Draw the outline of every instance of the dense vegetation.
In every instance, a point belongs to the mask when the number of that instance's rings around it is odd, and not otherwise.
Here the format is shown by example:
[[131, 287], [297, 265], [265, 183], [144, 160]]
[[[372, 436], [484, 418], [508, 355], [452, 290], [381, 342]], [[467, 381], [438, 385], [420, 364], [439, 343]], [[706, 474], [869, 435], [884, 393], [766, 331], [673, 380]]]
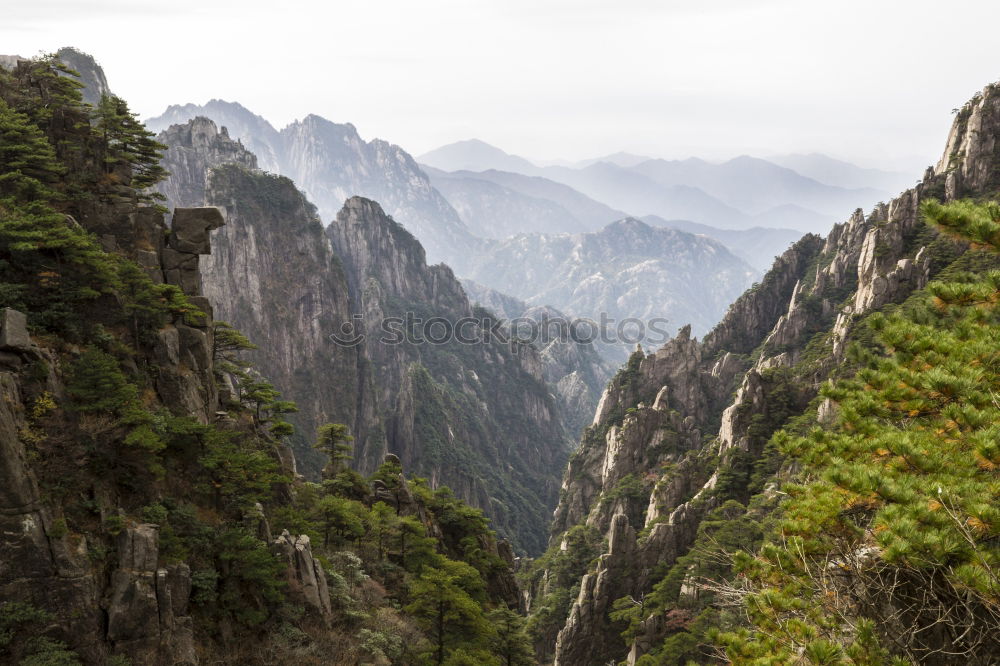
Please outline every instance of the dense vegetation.
[[[805, 474], [783, 487], [791, 498], [781, 506], [781, 519], [757, 555], [739, 555], [740, 590], [751, 628], [721, 636], [730, 658], [737, 663], [789, 663], [803, 654], [812, 664], [989, 663], [1000, 651], [1000, 588], [998, 582], [1000, 519], [998, 508], [997, 406], [1000, 272], [988, 270], [976, 273], [953, 272], [891, 315], [875, 315], [869, 322], [883, 353], [861, 352], [863, 366], [854, 378], [843, 380], [823, 391], [839, 411], [835, 425], [799, 437], [780, 432], [775, 445], [802, 465]], [[923, 207], [926, 216], [944, 230], [988, 252], [1000, 252], [1000, 205], [964, 201], [943, 205], [930, 201]]]
[[[214, 422], [201, 421], [158, 395], [156, 378], [169, 362], [157, 355], [155, 341], [166, 327], [206, 325], [206, 317], [178, 287], [157, 282], [127, 255], [133, 248], [107, 247], [97, 236], [154, 201], [146, 189], [163, 176], [157, 145], [120, 98], [106, 97], [94, 108], [82, 102], [78, 84], [54, 58], [48, 56], [0, 73], [0, 306], [25, 311], [38, 352], [30, 365], [14, 365], [26, 411], [26, 425], [19, 434], [48, 510], [56, 517], [46, 536], [85, 550], [99, 581], [111, 577], [122, 535], [144, 523], [158, 530], [158, 566], [186, 565], [190, 570], [192, 614], [199, 655], [212, 663], [530, 664], [522, 617], [507, 608], [518, 604], [508, 567], [484, 516], [455, 498], [447, 488], [432, 489], [424, 479], [406, 479], [392, 457], [369, 479], [349, 469], [351, 436], [342, 425], [328, 424], [318, 431], [315, 446], [329, 458], [321, 484], [297, 480], [287, 462], [288, 414], [296, 409], [241, 358], [252, 342], [223, 322], [213, 322], [212, 366], [222, 399]], [[0, 598], [0, 661], [34, 666], [81, 663], [71, 637], [61, 632], [50, 610], [17, 598]], [[312, 552], [325, 568], [333, 609], [325, 614], [305, 605], [268, 538], [283, 531], [310, 537]], [[130, 664], [124, 651], [106, 663]]]

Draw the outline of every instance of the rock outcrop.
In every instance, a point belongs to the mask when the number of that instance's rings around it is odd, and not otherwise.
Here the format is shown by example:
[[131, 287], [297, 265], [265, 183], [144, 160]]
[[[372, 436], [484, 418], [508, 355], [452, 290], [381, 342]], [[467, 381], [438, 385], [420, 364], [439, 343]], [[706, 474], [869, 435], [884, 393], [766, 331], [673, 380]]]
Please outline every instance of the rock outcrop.
[[218, 128], [213, 120], [203, 117], [197, 117], [185, 124], [172, 126], [160, 134], [158, 140], [169, 147], [164, 163], [171, 176], [158, 185], [158, 190], [164, 195], [171, 206], [199, 206], [205, 204], [207, 179], [212, 168], [226, 164], [235, 164], [252, 171], [258, 168], [257, 156], [245, 149], [241, 143], [230, 138], [226, 127]]
[[123, 529], [118, 538], [119, 567], [112, 573], [107, 605], [107, 638], [113, 643], [115, 652], [126, 655], [138, 663], [190, 665], [199, 663], [194, 646], [193, 621], [186, 613], [191, 589], [190, 568], [185, 564], [176, 564], [163, 568], [158, 568], [159, 550], [157, 525], [141, 524]]
[[[157, 524], [123, 524], [114, 544], [118, 562], [106, 574], [89, 559], [106, 547], [79, 533], [67, 534], [67, 521], [50, 497], [43, 494], [31, 460], [38, 460], [36, 424], [39, 400], [65, 401], [64, 371], [57, 353], [31, 340], [23, 313], [8, 308], [0, 311], [0, 599], [14, 599], [49, 613], [45, 634], [66, 643], [89, 663], [104, 663], [110, 655], [120, 655], [138, 664], [163, 665], [197, 664], [193, 622], [188, 610], [192, 584], [190, 568], [185, 563], [164, 563]], [[157, 282], [178, 285], [205, 316], [178, 317], [158, 330], [154, 339], [134, 352], [141, 363], [155, 367], [155, 389], [145, 399], [169, 409], [175, 414], [208, 423], [216, 418], [218, 403], [212, 347], [212, 307], [201, 294], [200, 258], [211, 252], [209, 233], [224, 223], [220, 210], [212, 207], [174, 209], [170, 234], [161, 213], [151, 208], [122, 207], [120, 211], [85, 217], [106, 248], [136, 261]], [[97, 479], [90, 492], [109, 501], [117, 494]]]
[[263, 351], [250, 354], [249, 359], [290, 400], [296, 401], [300, 412], [289, 416], [297, 430], [292, 443], [301, 471], [316, 478], [325, 461], [311, 446], [319, 426], [329, 422], [348, 424], [354, 439], [355, 458], [378, 461], [385, 452], [385, 443], [375, 413], [376, 406], [362, 346], [337, 345], [331, 337], [351, 326], [351, 309], [345, 273], [310, 204], [288, 179], [248, 170], [234, 163], [212, 170], [206, 199], [227, 210], [227, 225], [213, 236], [214, 251], [204, 264], [205, 291], [215, 306], [216, 316], [242, 331]]
[[0, 349], [9, 352], [28, 352], [33, 348], [27, 328], [27, 319], [25, 314], [11, 308], [3, 308], [0, 312]]
[[305, 535], [294, 537], [285, 529], [275, 540], [272, 545], [273, 552], [286, 564], [289, 586], [299, 601], [328, 624], [332, 617], [332, 608], [327, 580], [322, 565], [313, 555], [309, 537]]
[[[206, 317], [176, 322], [161, 329], [158, 334], [159, 340], [156, 350], [157, 358], [164, 365], [157, 377], [157, 386], [166, 403], [179, 414], [195, 414], [202, 423], [207, 423], [213, 418], [218, 402], [218, 392], [213, 374], [213, 344], [212, 311], [210, 301], [202, 297], [202, 279], [199, 265], [200, 256], [211, 254], [209, 233], [225, 224], [220, 209], [214, 207], [174, 208], [172, 230], [160, 252], [160, 269], [164, 282], [178, 286], [204, 313]], [[153, 276], [157, 277], [153, 266]]]
[[[22, 365], [46, 357], [38, 352], [20, 352], [13, 354], [5, 351], [0, 368], [0, 598], [17, 600], [51, 610], [53, 631], [79, 637], [75, 644], [79, 653], [95, 661], [106, 653], [102, 618], [99, 606], [100, 584], [89, 567], [85, 554], [72, 547], [56, 528], [61, 516], [43, 501], [36, 476], [28, 462], [28, 452], [23, 436], [27, 425], [24, 395], [18, 371]], [[50, 389], [58, 389], [57, 378], [51, 374], [45, 381]]]
[[1000, 185], [1000, 174], [995, 167], [999, 146], [996, 132], [1000, 118], [1000, 98], [996, 84], [991, 84], [975, 96], [959, 110], [952, 127], [942, 156], [934, 168], [934, 175], [945, 178], [945, 191], [948, 198], [959, 198], [970, 194], [996, 191]]
[[68, 68], [76, 73], [78, 79], [84, 86], [81, 90], [84, 102], [95, 106], [99, 103], [103, 95], [110, 94], [111, 92], [103, 70], [93, 57], [75, 48], [69, 47], [63, 47], [56, 52], [57, 58], [65, 64]]
[[[46, 393], [61, 398], [65, 392], [55, 356], [32, 343], [24, 327], [24, 315], [8, 309], [3, 312], [0, 338], [5, 369], [0, 374], [0, 488], [0, 520], [4, 523], [0, 538], [0, 598], [21, 600], [52, 613], [52, 634], [63, 639], [85, 658], [97, 664], [110, 652], [125, 655], [142, 664], [196, 664], [191, 621], [186, 612], [190, 577], [183, 564], [159, 569], [156, 527], [150, 524], [124, 528], [119, 537], [119, 563], [108, 585], [88, 562], [86, 538], [71, 541], [66, 535], [65, 521], [41, 494], [28, 459], [25, 441], [33, 432], [26, 420], [26, 382], [31, 381], [22, 372], [36, 366], [50, 369], [43, 383]], [[160, 339], [170, 350], [151, 352], [161, 369], [157, 398], [178, 411], [206, 422], [216, 409], [208, 333], [177, 322], [162, 330]], [[142, 255], [152, 272], [161, 275], [172, 250], [166, 245], [162, 215], [150, 209], [139, 209], [105, 221], [101, 228], [103, 243], [137, 259]], [[222, 221], [217, 210], [178, 210], [176, 214], [193, 222], [186, 229], [200, 229], [207, 242], [207, 226]], [[178, 243], [194, 260], [181, 271], [188, 279], [176, 282], [197, 287], [197, 251], [208, 251], [207, 245]]]
[[563, 423], [571, 437], [577, 438], [585, 426], [591, 422], [596, 405], [607, 382], [614, 373], [615, 364], [603, 357], [600, 342], [574, 336], [573, 318], [549, 306], [529, 306], [524, 302], [470, 280], [463, 280], [462, 285], [472, 302], [506, 321], [506, 331], [513, 327], [531, 327], [540, 332], [535, 341], [540, 353], [545, 381], [553, 389], [561, 407]]
[[315, 477], [325, 462], [311, 446], [319, 425], [332, 421], [350, 426], [357, 458], [379, 461], [386, 448], [377, 417], [370, 374], [367, 370], [362, 347], [337, 346], [331, 337], [352, 327], [347, 278], [314, 208], [288, 179], [257, 171], [257, 157], [207, 118], [199, 117], [160, 133], [159, 139], [169, 147], [164, 164], [172, 175], [159, 186], [169, 201], [198, 205], [211, 201], [227, 211], [228, 224], [213, 235], [214, 253], [203, 261], [204, 288], [215, 309], [215, 316], [245, 333], [263, 352], [250, 354], [250, 359], [300, 410], [289, 417], [296, 428], [292, 443], [300, 471]]

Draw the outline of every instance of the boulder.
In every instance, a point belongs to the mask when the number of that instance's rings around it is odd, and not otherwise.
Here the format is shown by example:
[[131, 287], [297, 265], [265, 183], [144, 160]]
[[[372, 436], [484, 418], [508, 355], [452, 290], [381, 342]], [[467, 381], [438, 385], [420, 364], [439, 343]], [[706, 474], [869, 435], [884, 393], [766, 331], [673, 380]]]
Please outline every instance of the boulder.
[[0, 312], [0, 349], [18, 351], [29, 351], [32, 346], [31, 340], [27, 328], [26, 314], [10, 308], [3, 308]]
[[214, 207], [177, 208], [174, 211], [170, 241], [170, 246], [177, 251], [193, 254], [210, 254], [209, 232], [224, 225], [225, 220], [220, 208]]

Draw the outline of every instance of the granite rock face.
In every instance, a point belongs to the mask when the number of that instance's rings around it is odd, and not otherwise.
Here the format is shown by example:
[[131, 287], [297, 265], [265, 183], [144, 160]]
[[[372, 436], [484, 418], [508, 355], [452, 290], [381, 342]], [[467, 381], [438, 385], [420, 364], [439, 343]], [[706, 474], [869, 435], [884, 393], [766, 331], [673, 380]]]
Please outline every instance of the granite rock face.
[[32, 343], [27, 330], [27, 319], [25, 314], [11, 308], [3, 308], [0, 312], [0, 349], [7, 351], [19, 352], [30, 351]]
[[192, 618], [186, 614], [191, 585], [190, 570], [184, 563], [158, 569], [159, 550], [157, 525], [141, 524], [121, 531], [118, 540], [119, 565], [112, 575], [107, 609], [108, 617], [107, 637], [115, 646], [115, 651], [141, 663], [198, 664], [198, 659], [195, 652]]
[[0, 67], [7, 70], [12, 70], [16, 68], [19, 61], [26, 60], [20, 56], [14, 55], [0, 55]]
[[260, 349], [247, 357], [290, 400], [297, 402], [300, 412], [289, 416], [297, 431], [292, 443], [300, 470], [316, 478], [325, 461], [311, 446], [319, 425], [329, 422], [344, 423], [352, 429], [356, 459], [380, 458], [385, 453], [385, 442], [375, 413], [376, 405], [363, 347], [339, 345], [330, 337], [351, 326], [351, 309], [345, 272], [312, 207], [290, 180], [228, 164], [210, 172], [207, 199], [227, 210], [228, 224], [213, 235], [214, 253], [204, 261], [205, 292], [215, 306], [215, 316], [242, 331]]
[[[692, 546], [702, 517], [714, 508], [725, 460], [761, 456], [763, 443], [754, 425], [782, 418], [773, 413], [775, 390], [800, 413], [842, 360], [856, 323], [864, 316], [887, 305], [900, 302], [925, 285], [939, 268], [928, 245], [937, 235], [923, 224], [918, 205], [925, 197], [947, 198], [990, 192], [1000, 159], [994, 150], [1000, 130], [1000, 91], [991, 86], [958, 113], [942, 161], [919, 184], [866, 215], [859, 210], [822, 239], [807, 235], [778, 259], [759, 284], [735, 301], [722, 321], [698, 343], [684, 332], [653, 355], [638, 351], [608, 386], [591, 427], [567, 470], [553, 528], [553, 544], [573, 525], [591, 525], [607, 535], [609, 546], [594, 570], [580, 580], [580, 591], [556, 640], [553, 657], [556, 664], [599, 664], [624, 659], [633, 664], [673, 630], [661, 619], [644, 622], [634, 643], [626, 646], [606, 614], [611, 602], [628, 594], [638, 599], [655, 581], [647, 575], [653, 566], [671, 564]], [[641, 497], [623, 499], [613, 483], [626, 472], [649, 480]], [[665, 429], [647, 425], [657, 411], [680, 425]], [[834, 407], [828, 401], [820, 403], [817, 418], [821, 424], [831, 419]], [[627, 516], [630, 529], [646, 528], [645, 538], [635, 538], [623, 527]], [[698, 590], [688, 583], [681, 590], [690, 597]], [[627, 566], [618, 561], [616, 553], [627, 553]], [[713, 433], [704, 443], [700, 433]], [[664, 460], [672, 465], [662, 472]]]
[[[95, 661], [106, 654], [99, 601], [100, 583], [91, 570], [85, 556], [70, 546], [68, 540], [58, 535], [57, 522], [61, 516], [43, 501], [35, 474], [28, 461], [26, 445], [22, 437], [26, 424], [24, 397], [18, 372], [5, 368], [0, 374], [0, 599], [15, 599], [49, 610], [53, 615], [53, 630], [77, 637], [74, 645], [80, 654]], [[49, 380], [55, 390], [57, 379], [53, 376]]]
[[[164, 564], [157, 524], [125, 522], [114, 544], [88, 543], [99, 536], [68, 531], [66, 517], [41, 490], [35, 469], [39, 463], [38, 440], [29, 417], [40, 395], [47, 395], [58, 405], [67, 399], [61, 355], [28, 337], [23, 313], [8, 309], [0, 312], [0, 598], [25, 602], [52, 615], [44, 634], [67, 644], [88, 663], [105, 663], [109, 657], [119, 655], [134, 663], [167, 666], [198, 664], [193, 621], [188, 610], [192, 584], [190, 568], [184, 563]], [[154, 390], [144, 397], [152, 404], [207, 424], [215, 418], [219, 406], [212, 349], [212, 307], [200, 293], [199, 258], [210, 251], [209, 233], [224, 222], [217, 208], [176, 208], [174, 230], [170, 235], [162, 213], [154, 209], [123, 206], [85, 216], [86, 226], [97, 234], [105, 247], [139, 263], [155, 281], [178, 285], [206, 315], [197, 319], [178, 317], [161, 328], [154, 339], [134, 350], [135, 358], [156, 369]], [[102, 519], [113, 518], [116, 491], [95, 478], [90, 491], [110, 507], [102, 507]], [[91, 559], [103, 549], [117, 553], [117, 561], [108, 561], [106, 571]]]
[[[65, 520], [41, 494], [25, 448], [31, 431], [26, 421], [25, 383], [31, 381], [20, 370], [40, 364], [49, 369], [44, 383], [46, 392], [60, 400], [66, 394], [56, 354], [31, 344], [23, 327], [23, 314], [5, 310], [0, 336], [5, 342], [5, 371], [0, 372], [0, 476], [0, 522], [4, 522], [0, 534], [0, 597], [25, 601], [50, 612], [53, 617], [52, 635], [66, 642], [88, 661], [101, 664], [110, 653], [125, 655], [138, 664], [196, 664], [191, 620], [186, 611], [190, 578], [185, 565], [158, 568], [159, 552], [156, 525], [126, 526], [118, 542], [119, 563], [108, 581], [90, 564], [85, 536], [72, 541], [66, 534]], [[154, 347], [145, 351], [160, 370], [155, 399], [179, 413], [206, 422], [216, 408], [209, 335], [175, 321], [160, 331], [160, 340], [170, 339], [169, 351]], [[134, 209], [89, 220], [100, 231], [104, 244], [134, 259], [144, 252], [151, 269], [160, 273], [169, 249], [164, 242], [166, 228], [161, 214], [149, 209]], [[220, 215], [213, 209], [211, 213], [198, 211], [205, 219]], [[190, 270], [197, 274], [197, 254]]]
[[83, 99], [86, 103], [96, 106], [104, 95], [111, 93], [108, 83], [103, 70], [92, 56], [72, 47], [64, 47], [55, 52], [58, 59], [78, 74], [78, 79], [84, 86], [82, 90]]
[[958, 112], [952, 127], [942, 156], [934, 168], [934, 175], [945, 177], [946, 193], [949, 198], [959, 198], [970, 194], [995, 191], [1000, 183], [1000, 175], [994, 167], [997, 160], [998, 140], [997, 130], [1000, 125], [1000, 97], [997, 90], [997, 84], [991, 84], [975, 96]]
[[208, 301], [202, 298], [200, 255], [210, 254], [209, 232], [224, 225], [225, 221], [221, 211], [216, 207], [174, 208], [172, 230], [160, 252], [163, 281], [177, 286], [206, 312], [201, 320], [178, 321], [161, 329], [156, 350], [157, 359], [166, 362], [157, 377], [158, 389], [169, 406], [179, 414], [194, 414], [203, 423], [208, 423], [214, 415], [218, 401], [218, 392], [213, 375], [213, 343], [212, 312]]
[[285, 529], [275, 540], [272, 545], [272, 551], [285, 563], [291, 590], [306, 607], [329, 625], [333, 614], [326, 576], [321, 564], [313, 555], [309, 537], [305, 535], [294, 537]]
[[[406, 469], [452, 488], [458, 496], [485, 510], [502, 536], [512, 539], [521, 550], [539, 551], [544, 543], [543, 528], [558, 491], [556, 478], [569, 450], [556, 402], [545, 384], [543, 362], [535, 347], [514, 342], [483, 327], [457, 278], [446, 265], [428, 266], [420, 243], [372, 201], [356, 197], [350, 198], [326, 232], [344, 263], [354, 316], [363, 328], [365, 354], [373, 370], [388, 451], [398, 455]], [[465, 343], [456, 336], [435, 343], [443, 330], [424, 326], [435, 317], [445, 328], [467, 322], [462, 331]], [[363, 466], [381, 461], [365, 454]], [[385, 330], [385, 321], [400, 322]]]
[[244, 332], [263, 351], [250, 353], [249, 360], [291, 400], [296, 402], [300, 411], [289, 416], [297, 431], [292, 441], [300, 471], [316, 477], [324, 462], [311, 446], [318, 426], [331, 421], [350, 425], [356, 453], [378, 459], [386, 448], [375, 413], [374, 396], [361, 348], [336, 345], [329, 337], [351, 326], [348, 288], [342, 266], [312, 206], [289, 180], [259, 171], [257, 157], [207, 118], [199, 117], [160, 133], [159, 140], [169, 146], [164, 164], [172, 175], [159, 186], [169, 201], [198, 206], [211, 202], [226, 211], [227, 225], [212, 234], [213, 254], [201, 260], [205, 294], [214, 306], [214, 316]]

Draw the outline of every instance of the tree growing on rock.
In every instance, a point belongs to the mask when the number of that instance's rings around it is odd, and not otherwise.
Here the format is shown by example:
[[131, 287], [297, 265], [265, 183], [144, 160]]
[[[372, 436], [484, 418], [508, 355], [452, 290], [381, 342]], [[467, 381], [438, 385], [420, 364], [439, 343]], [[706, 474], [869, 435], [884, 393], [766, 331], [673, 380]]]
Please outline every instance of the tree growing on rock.
[[324, 471], [325, 478], [331, 478], [344, 469], [352, 458], [352, 447], [350, 443], [354, 440], [349, 432], [349, 428], [345, 424], [328, 423], [318, 427], [317, 439], [313, 447], [329, 455], [329, 463]]

